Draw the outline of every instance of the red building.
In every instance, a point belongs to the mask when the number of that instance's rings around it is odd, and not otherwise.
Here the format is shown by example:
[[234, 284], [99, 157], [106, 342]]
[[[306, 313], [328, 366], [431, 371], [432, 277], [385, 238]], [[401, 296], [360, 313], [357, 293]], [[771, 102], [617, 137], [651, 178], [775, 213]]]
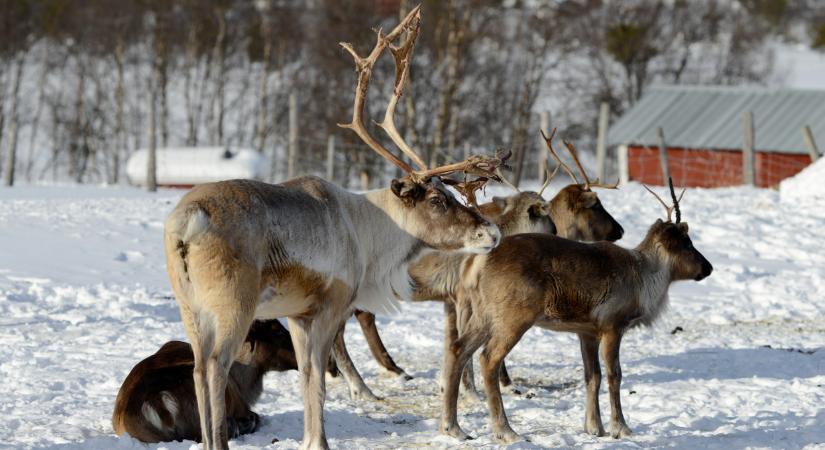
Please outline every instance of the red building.
[[825, 91], [704, 86], [670, 86], [651, 88], [645, 96], [610, 128], [608, 139], [610, 144], [617, 146], [620, 172], [624, 181], [632, 180], [655, 185], [663, 185], [657, 129], [663, 128], [668, 159], [668, 167], [675, 184], [681, 186], [716, 187], [743, 184], [743, 147], [744, 137], [743, 114], [750, 111], [753, 115], [754, 143], [754, 178], [756, 186], [769, 187], [778, 185], [781, 180], [796, 174], [812, 162], [811, 152], [803, 137], [802, 128], [809, 125], [815, 142], [825, 143]]

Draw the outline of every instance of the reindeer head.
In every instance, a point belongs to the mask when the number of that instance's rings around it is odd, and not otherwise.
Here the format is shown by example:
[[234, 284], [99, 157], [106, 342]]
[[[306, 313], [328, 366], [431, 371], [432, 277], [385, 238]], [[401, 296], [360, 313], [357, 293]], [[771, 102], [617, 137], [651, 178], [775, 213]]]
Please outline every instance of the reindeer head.
[[474, 208], [463, 206], [438, 178], [433, 178], [425, 182], [415, 182], [410, 175], [392, 181], [391, 190], [401, 201], [407, 218], [402, 225], [405, 230], [423, 242], [429, 247], [438, 250], [462, 250], [470, 252], [483, 253], [488, 252], [498, 245], [501, 236], [498, 227], [487, 220]]
[[553, 148], [551, 143], [556, 131], [554, 128], [549, 138], [542, 132], [548, 152], [556, 161], [559, 167], [563, 168], [574, 182], [562, 189], [551, 201], [551, 216], [558, 229], [559, 236], [572, 240], [587, 241], [616, 241], [622, 237], [624, 231], [620, 224], [608, 213], [602, 205], [596, 193], [592, 191], [592, 187], [600, 187], [608, 189], [617, 189], [617, 184], [601, 184], [598, 179], [591, 181], [579, 160], [574, 146], [568, 142], [564, 142], [585, 182], [580, 183], [574, 173], [561, 159]]
[[254, 321], [251, 326], [243, 345], [236, 360], [241, 363], [255, 367], [265, 371], [278, 371], [297, 370], [297, 362], [290, 334], [286, 328], [276, 319], [262, 321]]
[[[401, 205], [403, 218], [399, 226], [432, 248], [438, 250], [464, 250], [474, 252], [488, 252], [498, 244], [500, 237], [499, 229], [481, 217], [478, 212], [463, 205], [447, 190], [440, 177], [456, 172], [477, 176], [475, 180], [453, 183], [454, 187], [467, 198], [469, 205], [475, 206], [475, 191], [483, 186], [487, 180], [496, 178], [495, 171], [509, 156], [491, 158], [474, 155], [462, 162], [433, 168], [429, 168], [416, 152], [404, 141], [394, 125], [394, 112], [407, 80], [414, 47], [420, 24], [420, 5], [411, 11], [391, 32], [385, 35], [381, 29], [377, 30], [377, 42], [367, 57], [361, 57], [348, 42], [340, 44], [354, 58], [357, 76], [352, 122], [338, 126], [351, 130], [374, 151], [406, 172], [407, 176], [392, 181], [391, 190]], [[420, 170], [416, 170], [381, 145], [370, 133], [364, 122], [364, 107], [373, 66], [388, 47], [395, 61], [396, 73], [393, 94], [390, 99], [382, 122], [376, 123], [390, 138], [393, 142]], [[398, 47], [392, 43], [406, 33]]]
[[596, 193], [579, 184], [570, 184], [561, 190], [550, 202], [551, 215], [558, 228], [558, 235], [571, 240], [588, 241], [617, 241], [623, 236], [624, 231], [620, 224], [605, 210]]
[[[694, 246], [688, 234], [688, 224], [681, 221], [681, 214], [679, 206], [684, 190], [677, 200], [671, 179], [669, 179], [669, 187], [673, 202], [673, 206], [668, 206], [662, 199], [646, 186], [644, 186], [664, 207], [667, 213], [667, 222], [659, 219], [650, 227], [644, 242], [658, 250], [662, 258], [671, 265], [672, 280], [691, 280], [699, 281], [709, 276], [712, 272], [713, 268], [711, 264]], [[672, 221], [671, 217], [674, 210], [676, 214], [676, 222]]]
[[480, 211], [485, 217], [490, 218], [499, 228], [503, 236], [525, 233], [539, 233], [556, 234], [556, 227], [550, 215], [550, 204], [538, 193], [530, 191], [521, 191], [514, 195], [506, 197], [494, 197], [490, 203], [478, 206]]

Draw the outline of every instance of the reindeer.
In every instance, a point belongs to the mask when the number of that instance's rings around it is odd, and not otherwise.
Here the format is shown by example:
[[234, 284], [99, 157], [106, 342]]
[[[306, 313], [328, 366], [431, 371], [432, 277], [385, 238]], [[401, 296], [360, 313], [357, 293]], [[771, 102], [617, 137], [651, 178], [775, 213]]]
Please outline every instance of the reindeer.
[[[275, 185], [247, 180], [235, 180], [199, 185], [186, 194], [167, 218], [164, 231], [167, 271], [194, 354], [193, 377], [205, 449], [227, 449], [227, 435], [225, 394], [230, 366], [253, 319], [288, 318], [304, 400], [304, 436], [301, 448], [328, 448], [323, 421], [325, 393], [324, 372], [333, 337], [355, 308], [379, 312], [394, 307], [393, 300], [410, 297], [408, 265], [427, 249], [487, 253], [500, 243], [500, 231], [475, 210], [460, 203], [444, 186], [441, 176], [460, 171], [478, 178], [453, 185], [474, 204], [474, 192], [490, 179], [498, 179], [494, 172], [506, 157], [473, 156], [459, 163], [429, 169], [401, 138], [393, 123], [394, 109], [402, 93], [420, 20], [420, 8], [414, 8], [387, 36], [379, 29], [376, 43], [368, 57], [362, 59], [349, 44], [341, 44], [354, 58], [358, 77], [351, 123], [339, 125], [354, 132], [372, 149], [408, 174], [392, 181], [391, 187], [356, 195], [316, 177], [303, 177]], [[373, 66], [388, 46], [396, 63], [395, 88], [380, 127], [418, 167], [417, 171], [375, 141], [363, 123], [363, 110]], [[399, 47], [392, 44], [405, 31], [407, 35]]]
[[[456, 409], [460, 371], [476, 349], [485, 346], [480, 358], [495, 440], [504, 443], [515, 442], [519, 437], [509, 425], [503, 407], [498, 378], [500, 363], [526, 331], [534, 325], [552, 330], [578, 333], [580, 339], [587, 394], [585, 432], [599, 436], [604, 434], [599, 410], [598, 395], [601, 379], [598, 356], [600, 346], [607, 373], [611, 408], [610, 433], [615, 439], [632, 434], [623, 417], [619, 392], [622, 374], [619, 362], [619, 348], [624, 332], [639, 325], [651, 325], [667, 305], [669, 284], [681, 280], [702, 280], [712, 273], [712, 265], [693, 245], [688, 235], [688, 224], [681, 222], [679, 206], [671, 181], [669, 185], [674, 206], [669, 207], [656, 195], [667, 211], [667, 223], [659, 219], [649, 228], [645, 239], [633, 250], [605, 242], [586, 244], [544, 234], [524, 234], [507, 237], [491, 254], [465, 259], [461, 287], [470, 302], [472, 315], [462, 334], [445, 355], [443, 374], [445, 389], [440, 427], [442, 433], [462, 439], [469, 437], [458, 425]], [[671, 221], [671, 213], [676, 210], [676, 222]]]
[[[553, 129], [549, 137], [542, 133], [548, 152], [557, 163], [552, 173], [546, 168], [547, 176], [539, 192], [521, 191], [499, 172], [500, 180], [518, 193], [507, 197], [493, 197], [492, 201], [479, 206], [479, 211], [497, 225], [504, 236], [526, 233], [551, 233], [569, 239], [585, 241], [615, 241], [621, 238], [624, 231], [620, 224], [605, 210], [593, 188], [617, 189], [617, 184], [603, 184], [597, 179], [591, 181], [579, 160], [575, 147], [570, 142], [564, 142], [584, 181], [580, 181], [570, 168], [562, 160], [551, 144], [557, 129]], [[416, 289], [413, 294], [414, 299], [444, 301], [446, 317], [445, 328], [445, 349], [451, 346], [462, 326], [469, 317], [469, 311], [456, 310], [457, 283], [460, 277], [459, 272], [464, 255], [431, 253], [410, 267], [411, 276], [416, 282]], [[407, 380], [412, 378], [395, 363], [383, 343], [376, 327], [374, 314], [364, 311], [356, 311], [355, 315], [366, 338], [370, 351], [381, 366]], [[350, 384], [350, 392], [354, 398], [376, 398], [366, 386], [349, 361], [342, 364], [344, 377]], [[572, 180], [572, 184], [566, 186], [548, 202], [543, 199], [543, 193], [560, 168], [564, 170]], [[462, 380], [465, 391], [472, 398], [479, 399], [474, 381], [472, 364], [468, 364]], [[513, 384], [502, 361], [500, 381], [503, 388]], [[341, 354], [346, 352], [342, 334], [336, 337], [335, 344]], [[456, 320], [460, 315], [462, 321], [457, 325]]]
[[[495, 202], [478, 205], [478, 212], [496, 224], [504, 235], [512, 233], [535, 232], [555, 233], [555, 227], [549, 216], [550, 208], [541, 195], [555, 174], [548, 171], [549, 176], [539, 192], [522, 192], [506, 198], [496, 197]], [[451, 302], [452, 285], [448, 282], [444, 285], [442, 270], [449, 274], [458, 268], [464, 255], [451, 252], [432, 252], [422, 257], [420, 261], [410, 266], [410, 276], [417, 286], [412, 293], [412, 299], [417, 301], [434, 299], [448, 302], [445, 307], [448, 316], [447, 332], [450, 337], [455, 333], [455, 311]], [[339, 368], [349, 387], [351, 398], [355, 400], [378, 400], [363, 380], [350, 358], [344, 340], [344, 325], [335, 338], [334, 346]], [[356, 310], [355, 314], [367, 339], [369, 347], [378, 362], [390, 371], [408, 380], [412, 378], [396, 364], [385, 348], [375, 325], [375, 315], [371, 312]], [[458, 281], [458, 276], [446, 275], [447, 279]], [[433, 281], [422, 281], [429, 276]], [[442, 287], [434, 290], [434, 284]], [[436, 272], [427, 274], [427, 269]], [[505, 180], [499, 171], [499, 178]]]
[[[164, 344], [157, 352], [143, 360], [132, 369], [119, 390], [112, 419], [113, 428], [118, 436], [127, 433], [132, 437], [147, 443], [188, 440], [201, 441], [201, 430], [199, 421], [193, 376], [194, 356], [191, 345], [178, 341], [171, 341]], [[295, 354], [289, 331], [276, 319], [253, 322], [243, 346], [229, 372], [226, 394], [227, 426], [229, 439], [254, 432], [260, 423], [259, 416], [250, 409], [262, 393], [262, 380], [265, 374], [271, 371], [298, 370]], [[326, 369], [334, 375], [336, 370], [332, 359]]]

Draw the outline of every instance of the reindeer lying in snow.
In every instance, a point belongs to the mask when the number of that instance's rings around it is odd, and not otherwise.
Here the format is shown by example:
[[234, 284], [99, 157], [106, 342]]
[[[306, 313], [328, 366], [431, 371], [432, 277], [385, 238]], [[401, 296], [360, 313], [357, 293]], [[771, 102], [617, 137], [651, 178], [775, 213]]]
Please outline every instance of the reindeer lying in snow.
[[[470, 302], [472, 314], [461, 336], [446, 353], [442, 375], [445, 389], [440, 427], [441, 432], [461, 439], [468, 438], [457, 423], [457, 395], [461, 370], [475, 350], [484, 345], [480, 359], [495, 440], [508, 444], [520, 438], [509, 426], [503, 407], [499, 385], [499, 368], [504, 358], [527, 330], [535, 325], [551, 330], [573, 332], [580, 336], [587, 394], [585, 432], [599, 436], [604, 434], [599, 410], [598, 395], [601, 378], [598, 355], [600, 345], [608, 378], [611, 409], [610, 432], [615, 439], [632, 434], [623, 416], [620, 400], [621, 367], [619, 361], [619, 349], [622, 336], [628, 329], [655, 321], [666, 306], [670, 283], [680, 280], [701, 280], [711, 274], [712, 266], [693, 245], [688, 235], [688, 225], [681, 222], [679, 207], [671, 182], [672, 207], [665, 206], [668, 212], [668, 221], [657, 220], [649, 229], [643, 241], [633, 251], [605, 242], [586, 244], [543, 234], [525, 234], [508, 237], [489, 255], [468, 257], [464, 264], [460, 290]], [[672, 223], [670, 215], [675, 208], [676, 221]]]
[[[557, 163], [556, 170], [549, 174], [539, 192], [521, 191], [502, 176], [502, 180], [518, 193], [507, 197], [494, 197], [491, 202], [479, 206], [479, 212], [499, 227], [503, 236], [525, 233], [544, 233], [555, 234], [568, 239], [587, 241], [614, 241], [621, 238], [624, 231], [619, 223], [605, 210], [593, 188], [598, 187], [615, 189], [616, 185], [602, 184], [598, 180], [591, 181], [580, 163], [574, 145], [564, 142], [584, 181], [580, 182], [574, 173], [561, 159], [552, 146], [552, 140], [556, 132], [555, 128], [548, 137], [543, 134], [548, 152]], [[435, 252], [426, 255], [409, 267], [410, 275], [416, 286], [412, 296], [416, 300], [445, 301], [445, 348], [449, 349], [469, 316], [456, 309], [457, 303], [457, 290], [462, 262], [466, 255]], [[386, 369], [407, 379], [412, 379], [394, 361], [385, 347], [375, 325], [375, 316], [371, 313], [357, 310], [356, 315], [373, 356]], [[339, 361], [342, 373], [349, 384], [352, 398], [375, 398], [347, 357], [345, 362]], [[574, 182], [561, 190], [548, 202], [541, 196], [560, 167], [564, 170]], [[473, 380], [472, 364], [468, 364], [463, 381], [463, 385], [468, 396], [479, 398]], [[342, 332], [336, 338], [337, 354], [347, 355]], [[501, 374], [501, 385], [509, 387], [512, 383], [502, 361]]]
[[[147, 443], [188, 440], [202, 441], [193, 379], [194, 357], [190, 344], [178, 341], [170, 341], [163, 345], [157, 352], [138, 363], [123, 382], [118, 394], [112, 419], [113, 427], [117, 435], [127, 433], [134, 438]], [[229, 438], [254, 432], [259, 424], [259, 416], [250, 409], [261, 394], [263, 376], [270, 371], [297, 370], [296, 357], [289, 332], [278, 320], [254, 321], [244, 344], [230, 371], [226, 396], [227, 422]], [[335, 376], [338, 372], [334, 365], [334, 360], [330, 360], [327, 370]]]

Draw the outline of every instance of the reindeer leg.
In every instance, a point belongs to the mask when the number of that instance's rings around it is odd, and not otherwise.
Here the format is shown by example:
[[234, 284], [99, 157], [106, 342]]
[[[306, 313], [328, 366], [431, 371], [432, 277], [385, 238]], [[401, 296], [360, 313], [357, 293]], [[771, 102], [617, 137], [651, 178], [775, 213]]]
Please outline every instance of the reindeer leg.
[[524, 333], [529, 328], [529, 324], [521, 324], [515, 323], [515, 329], [493, 330], [493, 334], [480, 356], [480, 362], [485, 384], [488, 408], [490, 412], [494, 439], [499, 443], [508, 444], [518, 441], [520, 437], [510, 426], [505, 413], [499, 384], [499, 377], [502, 363], [505, 357], [516, 344]]
[[[300, 450], [328, 449], [323, 420], [323, 411], [325, 400], [325, 371], [328, 361], [331, 346], [336, 332], [341, 328], [341, 322], [337, 317], [349, 317], [345, 314], [337, 315], [333, 312], [334, 307], [327, 307], [312, 318], [289, 318], [289, 328], [296, 354], [304, 400], [304, 434]], [[336, 303], [335, 299], [329, 299], [327, 303]]]
[[[467, 327], [472, 315], [472, 309], [468, 302], [460, 298], [456, 302], [454, 308], [454, 313], [447, 317], [448, 325], [453, 329], [452, 333], [456, 336], [461, 336]], [[476, 387], [475, 382], [473, 359], [471, 356], [463, 368], [461, 382], [464, 391], [464, 395], [473, 402], [479, 402], [483, 400]]]
[[604, 436], [605, 432], [602, 424], [599, 403], [599, 393], [601, 381], [601, 373], [598, 355], [599, 345], [599, 340], [591, 336], [579, 334], [579, 338], [584, 369], [584, 373], [586, 389], [586, 406], [585, 429], [586, 433], [597, 436]]
[[619, 358], [619, 352], [622, 335], [618, 330], [609, 330], [603, 334], [601, 339], [602, 353], [607, 374], [611, 408], [610, 431], [611, 436], [615, 438], [622, 438], [632, 434], [624, 419], [620, 399], [620, 389], [622, 374]]
[[375, 324], [375, 315], [366, 311], [356, 310], [355, 315], [358, 320], [371, 352], [378, 363], [387, 370], [401, 377], [405, 380], [411, 380], [413, 377], [409, 375], [394, 362], [383, 343]]
[[[502, 361], [500, 371], [500, 383], [501, 387], [508, 387], [512, 385], [512, 381], [507, 370], [506, 366], [505, 361]], [[511, 389], [515, 393], [519, 393], [515, 389]]]
[[209, 388], [206, 367], [206, 362], [212, 350], [214, 331], [207, 328], [200, 330], [198, 318], [183, 301], [179, 301], [180, 312], [185, 331], [192, 346], [194, 362], [193, 378], [200, 425], [200, 440], [204, 445], [204, 450], [213, 448], [211, 430], [212, 417], [209, 399]]
[[333, 353], [339, 370], [348, 384], [350, 395], [352, 400], [368, 400], [377, 401], [381, 399], [375, 395], [365, 383], [350, 357], [346, 348], [344, 337], [346, 323], [344, 321], [335, 337], [333, 347]]
[[457, 420], [457, 404], [461, 370], [479, 347], [484, 343], [486, 336], [478, 325], [470, 323], [466, 332], [459, 337], [445, 352], [442, 370], [442, 386], [444, 390], [443, 396], [442, 413], [439, 426], [441, 433], [451, 436], [461, 440], [472, 439], [460, 427]]

